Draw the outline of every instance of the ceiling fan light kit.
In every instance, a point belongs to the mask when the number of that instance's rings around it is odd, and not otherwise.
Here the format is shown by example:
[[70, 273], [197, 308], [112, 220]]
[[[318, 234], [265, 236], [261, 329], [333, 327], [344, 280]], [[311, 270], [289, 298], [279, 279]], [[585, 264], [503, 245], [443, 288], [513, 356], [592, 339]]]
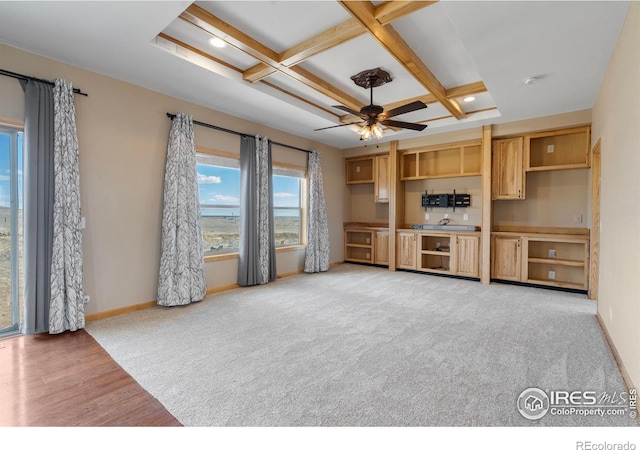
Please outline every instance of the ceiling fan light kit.
[[[394, 120], [388, 120], [392, 117], [418, 110], [427, 108], [427, 105], [421, 101], [415, 101], [385, 112], [383, 107], [373, 103], [373, 88], [381, 86], [392, 81], [392, 79], [389, 73], [380, 68], [376, 68], [363, 71], [351, 77], [355, 84], [366, 89], [370, 89], [370, 104], [362, 108], [359, 112], [342, 105], [333, 106], [355, 116], [363, 120], [364, 123], [358, 133], [361, 135], [360, 140], [368, 140], [373, 137], [380, 138], [383, 136], [383, 128], [379, 125], [395, 128], [409, 129], [419, 131], [425, 130], [427, 124], [412, 123]], [[318, 131], [343, 126], [352, 125], [352, 123], [338, 125], [313, 130]]]

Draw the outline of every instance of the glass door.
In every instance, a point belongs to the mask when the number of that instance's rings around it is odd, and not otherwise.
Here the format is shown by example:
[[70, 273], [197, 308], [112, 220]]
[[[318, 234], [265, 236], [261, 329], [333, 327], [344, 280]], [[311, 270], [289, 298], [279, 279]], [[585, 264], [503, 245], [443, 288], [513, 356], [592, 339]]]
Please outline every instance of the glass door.
[[0, 127], [0, 336], [17, 333], [19, 328], [20, 313], [22, 308], [22, 210], [22, 161], [23, 133], [19, 130]]

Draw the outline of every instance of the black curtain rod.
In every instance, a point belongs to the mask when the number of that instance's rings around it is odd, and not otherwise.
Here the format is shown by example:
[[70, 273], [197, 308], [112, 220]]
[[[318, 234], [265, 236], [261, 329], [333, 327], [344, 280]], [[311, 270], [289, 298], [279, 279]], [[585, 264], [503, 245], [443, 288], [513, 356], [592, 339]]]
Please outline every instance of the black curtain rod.
[[[239, 136], [250, 136], [250, 135], [232, 130], [201, 122], [193, 120], [193, 124], [225, 132]], [[308, 153], [311, 153], [312, 151], [273, 141], [270, 141], [272, 144], [291, 149]], [[177, 116], [174, 114], [166, 113], [167, 117], [173, 120]]]
[[[51, 81], [16, 73], [2, 69], [0, 69], [0, 75], [2, 75], [10, 77], [27, 81], [30, 80], [37, 81], [48, 84], [53, 85], [56, 84]], [[88, 97], [88, 95], [77, 88], [74, 88], [73, 91], [74, 93]]]

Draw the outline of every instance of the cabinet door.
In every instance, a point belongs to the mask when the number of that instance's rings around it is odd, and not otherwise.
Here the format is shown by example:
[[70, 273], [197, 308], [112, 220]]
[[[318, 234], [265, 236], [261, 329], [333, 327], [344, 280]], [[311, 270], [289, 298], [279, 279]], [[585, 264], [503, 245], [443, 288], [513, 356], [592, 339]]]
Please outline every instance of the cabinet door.
[[416, 269], [416, 237], [415, 233], [399, 232], [397, 235], [397, 268]]
[[382, 203], [389, 203], [389, 155], [376, 156], [376, 167], [374, 183], [375, 198], [375, 202]]
[[492, 254], [491, 275], [492, 278], [515, 281], [521, 281], [521, 237], [494, 236], [492, 239], [492, 247], [491, 256]]
[[514, 199], [525, 199], [525, 193], [524, 148], [522, 137], [509, 139], [497, 140], [493, 142], [492, 198], [495, 200]]
[[375, 262], [377, 264], [384, 265], [388, 265], [389, 261], [389, 233], [386, 231], [377, 231], [375, 234], [375, 246], [374, 250]]
[[455, 236], [456, 250], [455, 249], [456, 262], [456, 275], [471, 277], [477, 278], [479, 273], [479, 238], [475, 236]]

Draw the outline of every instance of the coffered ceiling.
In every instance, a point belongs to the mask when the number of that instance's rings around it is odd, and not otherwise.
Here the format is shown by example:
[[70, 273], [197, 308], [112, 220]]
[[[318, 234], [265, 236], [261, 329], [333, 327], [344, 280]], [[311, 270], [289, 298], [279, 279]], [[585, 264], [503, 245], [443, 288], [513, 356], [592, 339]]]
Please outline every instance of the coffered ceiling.
[[[393, 117], [401, 121], [428, 125], [424, 132], [388, 127], [381, 141], [410, 138], [426, 134], [591, 108], [613, 49], [629, 2], [551, 2], [419, 1], [410, 2], [326, 1], [82, 2], [0, 2], [0, 41], [5, 43], [314, 140], [341, 148], [359, 146], [358, 124], [361, 119], [334, 106], [341, 105], [357, 111], [370, 103], [370, 91], [356, 85], [350, 77], [364, 70], [381, 68], [389, 73], [393, 81], [373, 89], [373, 102], [388, 110], [420, 99], [429, 107]], [[213, 47], [208, 41], [216, 36], [228, 44], [223, 48]], [[537, 83], [526, 85], [523, 79], [537, 76]], [[476, 98], [469, 103], [462, 100], [470, 95]]]

